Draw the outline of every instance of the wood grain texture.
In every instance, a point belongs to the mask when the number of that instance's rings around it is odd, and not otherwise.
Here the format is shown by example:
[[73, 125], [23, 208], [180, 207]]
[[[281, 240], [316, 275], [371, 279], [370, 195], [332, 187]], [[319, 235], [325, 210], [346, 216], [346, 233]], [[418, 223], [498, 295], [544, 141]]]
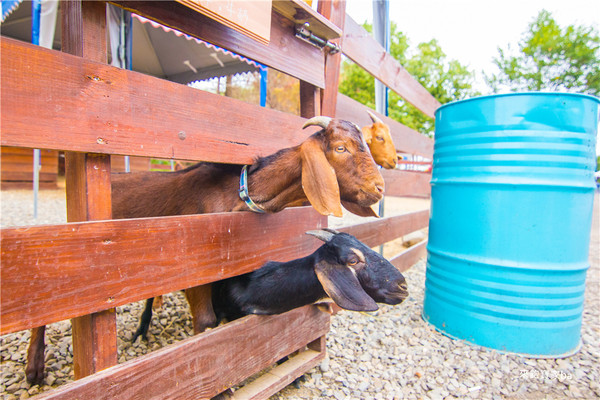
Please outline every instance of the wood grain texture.
[[264, 44], [268, 44], [269, 40], [271, 23], [270, 22], [272, 5], [270, 1], [253, 1], [224, 3], [221, 1], [199, 0], [175, 0], [198, 12], [208, 16], [224, 25], [242, 33]]
[[367, 113], [367, 110], [375, 114], [385, 123], [390, 127], [390, 131], [397, 151], [424, 156], [429, 158], [433, 158], [433, 140], [430, 138], [402, 124], [367, 107], [345, 95], [338, 93], [335, 118], [350, 120], [362, 127], [373, 124]]
[[346, 56], [382, 82], [390, 89], [428, 116], [434, 118], [436, 110], [441, 104], [387, 52], [365, 29], [354, 21], [349, 15], [345, 19], [343, 41], [344, 45], [343, 52]]
[[[33, 171], [2, 171], [1, 176], [3, 181], [25, 181], [29, 182], [29, 190], [33, 187]], [[49, 183], [53, 182], [56, 187], [57, 179], [57, 173], [49, 173], [39, 172], [39, 182], [45, 182]], [[29, 169], [33, 169], [33, 166], [23, 166], [25, 170]], [[14, 168], [19, 166], [11, 166]]]
[[265, 373], [250, 383], [235, 391], [235, 400], [260, 400], [267, 399], [271, 396], [291, 383], [297, 378], [301, 376], [307, 371], [318, 365], [326, 356], [325, 351], [319, 352], [312, 350], [305, 350], [296, 355], [291, 357], [289, 360]]
[[321, 106], [320, 89], [306, 82], [300, 81], [300, 86], [299, 90], [300, 94], [300, 113], [301, 117], [306, 118], [311, 118], [318, 115], [321, 115]]
[[62, 41], [61, 46], [62, 51], [73, 55], [100, 62], [106, 62], [107, 58], [106, 37], [106, 6], [104, 1], [87, 1], [75, 0], [64, 3], [61, 8], [61, 27], [62, 31], [61, 36]]
[[411, 171], [393, 170], [382, 170], [381, 173], [385, 181], [385, 195], [400, 197], [404, 196], [417, 197], [430, 197], [431, 193], [431, 187], [430, 183], [431, 179], [431, 173]]
[[[321, 115], [335, 117], [339, 83], [340, 68], [342, 53], [331, 54], [330, 52], [325, 52], [325, 80], [327, 84], [325, 88], [321, 90]], [[318, 12], [328, 19], [337, 26], [344, 26], [345, 16], [346, 16], [345, 7], [346, 3], [345, 0], [321, 0], [318, 4]], [[341, 48], [343, 45], [342, 38], [331, 40]]]
[[403, 272], [409, 269], [423, 257], [425, 257], [427, 253], [427, 240], [423, 240], [425, 241], [420, 242], [401, 253], [396, 256], [390, 260], [391, 263], [402, 272]]
[[312, 306], [305, 306], [280, 315], [266, 316], [251, 315], [143, 356], [66, 385], [56, 390], [39, 395], [36, 399], [129, 399], [168, 398], [207, 399], [234, 385], [321, 336], [329, 330], [329, 315]]
[[[1, 190], [32, 190], [33, 184], [32, 180], [30, 179], [26, 181], [20, 181], [2, 180], [0, 187]], [[57, 189], [57, 181], [39, 181], [39, 189], [44, 190], [48, 189], [51, 190]]]
[[[112, 215], [111, 207], [110, 156], [103, 154], [91, 154], [67, 152], [65, 158], [66, 193], [67, 205], [67, 220], [71, 222], [110, 219]], [[72, 319], [73, 359], [75, 379], [79, 379], [116, 364], [118, 360], [116, 326], [116, 314], [114, 308], [89, 315], [85, 315]], [[106, 32], [106, 4], [102, 1], [70, 1], [64, 3], [61, 15], [62, 37], [62, 48], [64, 52], [102, 63], [107, 61]]]
[[[3, 147], [1, 149], [1, 167], [2, 171], [15, 171], [33, 173], [33, 151], [29, 149], [13, 147]], [[52, 173], [56, 174], [58, 167], [58, 152], [53, 150], [47, 150], [41, 149], [40, 152], [41, 172]]]
[[301, 129], [304, 120], [300, 117], [264, 108], [130, 71], [117, 68], [1, 37], [1, 58], [2, 98], [12, 99], [1, 103], [2, 145], [113, 154], [233, 163], [251, 163], [256, 156], [270, 154], [280, 149], [301, 143], [310, 133]]
[[295, 23], [273, 11], [271, 18], [271, 26], [270, 41], [268, 45], [260, 43], [242, 34], [188, 8], [175, 2], [167, 1], [112, 1], [110, 2], [142, 16], [205, 41], [227, 49], [319, 87], [324, 88], [324, 64], [321, 50], [295, 37]]
[[427, 227], [429, 222], [429, 210], [423, 210], [391, 217], [384, 218], [374, 221], [341, 228], [337, 230], [352, 234], [368, 246], [373, 247], [383, 244], [407, 234]]
[[116, 315], [115, 309], [113, 308], [107, 310], [71, 319], [72, 327], [73, 353], [73, 360], [74, 378], [79, 379], [117, 364], [118, 358], [117, 348]]
[[[111, 218], [111, 209], [110, 156], [102, 154], [92, 154], [68, 152], [65, 154], [66, 180], [67, 220], [71, 221], [101, 220]], [[79, 316], [71, 320], [72, 328], [74, 379], [79, 379], [116, 364], [118, 360], [117, 347], [116, 316], [115, 308], [87, 315]], [[95, 286], [91, 285], [88, 290]]]
[[[150, 158], [144, 157], [129, 157], [130, 171], [135, 172], [148, 171], [156, 166], [150, 165]], [[125, 172], [125, 161], [124, 156], [111, 156], [111, 170], [113, 173], [118, 172]], [[170, 165], [167, 164], [168, 170], [171, 170]]]
[[310, 207], [283, 210], [276, 214], [260, 215], [243, 212], [79, 223], [4, 229], [0, 239], [2, 263], [1, 276], [1, 335], [103, 310], [166, 293], [215, 281], [254, 270], [268, 260], [286, 261], [309, 254], [321, 244], [318, 240], [306, 235], [305, 231], [326, 227], [326, 219]]
[[112, 218], [111, 197], [111, 186], [110, 175], [111, 171], [110, 156], [101, 154], [66, 152], [65, 159], [67, 222], [77, 222], [93, 220], [103, 220]]

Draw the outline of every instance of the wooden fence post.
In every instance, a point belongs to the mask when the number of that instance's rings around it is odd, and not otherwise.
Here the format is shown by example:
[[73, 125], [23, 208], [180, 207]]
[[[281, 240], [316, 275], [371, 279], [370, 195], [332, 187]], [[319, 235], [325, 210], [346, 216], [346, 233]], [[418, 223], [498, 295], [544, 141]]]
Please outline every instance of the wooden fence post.
[[[69, 222], [110, 219], [112, 215], [111, 206], [110, 155], [66, 152], [66, 166], [67, 218]], [[74, 374], [76, 380], [111, 366], [117, 363], [116, 316], [115, 308], [72, 319], [73, 354]], [[95, 61], [106, 62], [107, 58], [106, 41], [106, 3], [99, 1], [66, 1], [61, 3], [62, 15], [62, 51]]]
[[[339, 76], [342, 51], [332, 55], [326, 52], [325, 57], [325, 88], [321, 90], [321, 115], [335, 117], [337, 98], [339, 83]], [[346, 10], [346, 0], [320, 0], [318, 4], [318, 12], [342, 29], [344, 28]], [[337, 39], [333, 39], [332, 42], [342, 47], [342, 38]]]

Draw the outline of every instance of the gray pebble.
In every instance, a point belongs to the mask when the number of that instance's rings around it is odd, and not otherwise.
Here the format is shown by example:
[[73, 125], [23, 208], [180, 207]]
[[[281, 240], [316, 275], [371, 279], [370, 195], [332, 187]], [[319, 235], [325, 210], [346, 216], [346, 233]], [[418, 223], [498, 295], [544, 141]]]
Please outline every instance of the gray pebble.
[[325, 372], [329, 371], [329, 367], [330, 361], [329, 357], [325, 357], [321, 363], [320, 366], [321, 371]]
[[20, 384], [18, 383], [14, 383], [12, 384], [6, 388], [6, 391], [9, 392], [13, 392], [17, 391], [20, 387]]

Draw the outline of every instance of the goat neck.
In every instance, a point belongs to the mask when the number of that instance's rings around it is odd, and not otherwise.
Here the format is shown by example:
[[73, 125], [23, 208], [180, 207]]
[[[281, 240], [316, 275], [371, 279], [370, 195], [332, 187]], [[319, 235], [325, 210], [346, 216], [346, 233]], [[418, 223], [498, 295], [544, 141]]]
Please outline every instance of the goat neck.
[[[301, 175], [302, 171], [300, 153], [300, 146], [281, 150], [273, 155], [259, 159], [248, 168], [248, 189], [250, 198], [261, 208], [270, 213], [278, 212], [288, 207], [308, 205], [308, 200], [302, 188]], [[240, 201], [234, 211], [249, 209], [244, 202]]]
[[316, 254], [314, 253], [306, 257], [286, 262], [268, 262], [258, 270], [222, 281], [213, 284], [213, 305], [218, 320], [226, 319], [230, 321], [251, 314], [264, 314], [268, 315], [282, 313], [298, 307], [313, 303], [327, 296], [319, 282], [315, 273], [314, 268]]

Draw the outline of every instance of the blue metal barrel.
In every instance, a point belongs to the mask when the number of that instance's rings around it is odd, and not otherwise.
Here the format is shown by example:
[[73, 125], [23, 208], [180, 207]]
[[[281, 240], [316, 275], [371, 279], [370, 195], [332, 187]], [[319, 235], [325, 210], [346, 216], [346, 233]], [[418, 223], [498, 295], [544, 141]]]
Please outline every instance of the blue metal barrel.
[[579, 350], [586, 273], [587, 269], [595, 185], [594, 174], [596, 164], [595, 145], [597, 132], [600, 100], [592, 96], [560, 93], [515, 93], [474, 98], [444, 105], [437, 110], [433, 167], [427, 267], [423, 318], [448, 336], [494, 349], [537, 357], [559, 357], [571, 355]]

